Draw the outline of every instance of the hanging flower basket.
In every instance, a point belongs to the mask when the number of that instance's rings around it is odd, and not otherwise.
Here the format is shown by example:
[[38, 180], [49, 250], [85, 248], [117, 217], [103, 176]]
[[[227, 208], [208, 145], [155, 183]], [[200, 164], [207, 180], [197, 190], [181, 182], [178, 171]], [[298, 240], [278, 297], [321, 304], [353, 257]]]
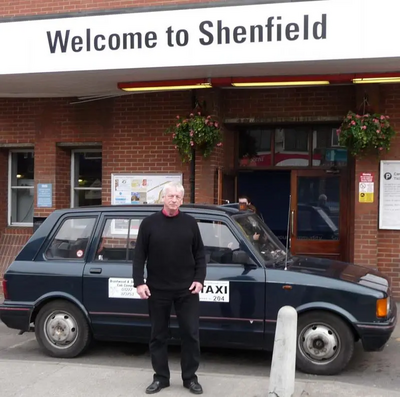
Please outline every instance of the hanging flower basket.
[[186, 118], [176, 115], [177, 120], [175, 125], [167, 129], [166, 133], [171, 135], [173, 144], [178, 151], [183, 162], [192, 161], [193, 149], [197, 150], [206, 158], [210, 156], [216, 146], [218, 147], [222, 146], [222, 135], [219, 122], [209, 115], [205, 116], [200, 111], [192, 113]]
[[346, 117], [337, 131], [339, 143], [339, 145], [346, 147], [353, 156], [362, 156], [370, 154], [375, 154], [379, 155], [385, 151], [389, 151], [392, 138], [395, 136], [396, 132], [390, 125], [389, 120], [389, 116], [381, 114], [366, 114], [360, 115], [353, 112], [349, 111]]

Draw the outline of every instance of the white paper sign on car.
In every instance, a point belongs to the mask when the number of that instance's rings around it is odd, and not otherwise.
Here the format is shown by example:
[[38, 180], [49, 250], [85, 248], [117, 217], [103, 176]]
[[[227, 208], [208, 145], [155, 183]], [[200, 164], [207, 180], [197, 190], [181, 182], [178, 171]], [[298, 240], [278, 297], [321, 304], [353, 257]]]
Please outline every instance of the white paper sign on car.
[[[227, 303], [229, 302], [230, 288], [229, 281], [209, 281], [207, 280], [204, 285], [203, 290], [199, 293], [200, 301], [209, 302], [216, 302]], [[141, 299], [134, 286], [132, 278], [109, 278], [108, 283], [108, 294], [109, 298], [137, 299]]]
[[206, 280], [203, 288], [200, 294], [200, 301], [211, 302], [215, 302], [228, 303], [229, 301], [230, 293], [229, 289], [230, 285], [229, 286], [229, 281], [210, 281]]
[[141, 299], [137, 292], [133, 282], [133, 278], [109, 278], [108, 287], [108, 294], [109, 298], [115, 298], [136, 299]]

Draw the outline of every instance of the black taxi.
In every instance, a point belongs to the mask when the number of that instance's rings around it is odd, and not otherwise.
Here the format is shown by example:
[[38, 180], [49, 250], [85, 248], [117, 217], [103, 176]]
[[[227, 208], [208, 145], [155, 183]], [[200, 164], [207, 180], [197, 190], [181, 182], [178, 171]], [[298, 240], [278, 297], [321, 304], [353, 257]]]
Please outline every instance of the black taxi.
[[[365, 351], [380, 351], [390, 337], [396, 324], [396, 304], [392, 297], [388, 278], [376, 270], [352, 264], [325, 259], [292, 256], [262, 220], [255, 213], [227, 207], [192, 205], [183, 205], [180, 209], [197, 219], [205, 247], [208, 265], [206, 282], [200, 296], [200, 337], [202, 346], [272, 350], [278, 311], [284, 305], [293, 306], [298, 313], [297, 366], [302, 372], [325, 375], [338, 373], [346, 367], [353, 355], [355, 343], [360, 340]], [[146, 216], [160, 210], [161, 206], [137, 205], [133, 206], [108, 206], [60, 210], [54, 211], [35, 232], [5, 273], [3, 287], [5, 300], [0, 306], [0, 319], [10, 328], [25, 331], [34, 331], [39, 345], [50, 357], [71, 358], [84, 352], [92, 340], [148, 342], [150, 331], [147, 302], [139, 299], [132, 278], [132, 262], [139, 225]], [[170, 338], [172, 343], [179, 343], [179, 331], [173, 312], [170, 324]]]

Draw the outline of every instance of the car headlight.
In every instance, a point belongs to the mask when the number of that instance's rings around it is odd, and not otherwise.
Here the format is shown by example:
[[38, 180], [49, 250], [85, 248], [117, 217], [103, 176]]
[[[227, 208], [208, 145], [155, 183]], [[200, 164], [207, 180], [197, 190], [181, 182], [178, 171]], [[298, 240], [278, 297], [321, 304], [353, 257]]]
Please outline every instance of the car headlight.
[[388, 316], [390, 312], [390, 299], [389, 297], [385, 297], [387, 298], [378, 299], [376, 305], [376, 316], [379, 318], [384, 318]]

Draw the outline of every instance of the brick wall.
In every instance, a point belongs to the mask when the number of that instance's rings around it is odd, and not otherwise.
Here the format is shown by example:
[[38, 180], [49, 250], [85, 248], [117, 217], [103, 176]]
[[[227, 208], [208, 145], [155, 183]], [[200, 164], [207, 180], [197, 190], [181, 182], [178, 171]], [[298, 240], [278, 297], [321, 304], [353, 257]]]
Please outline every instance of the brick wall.
[[112, 1], [98, 0], [61, 0], [57, 2], [53, 0], [15, 0], [11, 2], [3, 2], [0, 6], [0, 16], [8, 17], [30, 15], [36, 15], [53, 14], [71, 12], [91, 11], [102, 10], [113, 10], [123, 8], [158, 6], [197, 4], [202, 3], [206, 4], [219, 3], [223, 4], [227, 0], [210, 0], [206, 1], [202, 0], [138, 0], [134, 1], [130, 0], [116, 0]]
[[312, 118], [325, 117], [342, 117], [346, 114], [348, 110], [354, 108], [355, 102], [355, 91], [353, 86], [332, 86], [326, 87], [322, 86], [320, 87], [310, 88], [306, 87], [296, 88], [257, 90], [245, 90], [239, 91], [231, 90], [227, 90], [223, 103], [224, 109], [223, 113], [226, 119], [243, 119], [256, 118], [260, 119], [281, 118], [289, 117], [292, 118], [303, 118], [308, 117]]
[[0, 189], [0, 239], [7, 222], [7, 211], [8, 193], [7, 189], [8, 183], [8, 151], [0, 149], [0, 186], [2, 186], [2, 189]]
[[[59, 143], [65, 144], [98, 142], [102, 144], [103, 158], [103, 204], [109, 204], [111, 197], [111, 174], [121, 172], [183, 172], [186, 191], [186, 203], [190, 198], [189, 165], [182, 165], [169, 137], [164, 134], [165, 129], [173, 123], [177, 114], [188, 114], [192, 109], [192, 98], [189, 92], [132, 95], [72, 106], [69, 99], [0, 99], [0, 144], [14, 144], [35, 143], [35, 168], [36, 182], [54, 183], [53, 208], [68, 207], [70, 203], [70, 173], [71, 147], [59, 147]], [[205, 90], [198, 99], [206, 100], [206, 110], [221, 120], [230, 119], [266, 119], [342, 117], [349, 109], [357, 109], [359, 99], [355, 87], [330, 87], [263, 90]], [[356, 263], [377, 266], [392, 278], [396, 294], [400, 296], [400, 270], [398, 263], [400, 252], [400, 232], [378, 231], [378, 159], [356, 160], [354, 177], [356, 181], [360, 172], [377, 172], [375, 204], [358, 204], [358, 183], [352, 196], [355, 203], [354, 236], [354, 259]], [[234, 151], [233, 127], [224, 125], [224, 146], [216, 150], [208, 161], [196, 156], [196, 202], [216, 202], [216, 169], [233, 167]], [[4, 188], [0, 193], [0, 272], [1, 274], [31, 233], [29, 228], [6, 228], [7, 192]], [[386, 84], [371, 96], [381, 111], [388, 113], [395, 128], [400, 128], [400, 86]], [[0, 152], [0, 184], [7, 186], [7, 167], [8, 151], [3, 148]], [[384, 157], [397, 160], [400, 156], [400, 137], [394, 141], [392, 152]], [[54, 209], [42, 210], [35, 208], [35, 215], [46, 215]]]
[[[387, 274], [391, 276], [394, 290], [399, 297], [400, 295], [400, 232], [395, 231], [381, 230], [378, 235], [378, 263], [380, 268]], [[391, 123], [397, 131], [400, 131], [400, 85], [385, 85], [382, 89], [382, 111], [391, 116]], [[390, 153], [384, 156], [384, 159], [391, 160], [400, 160], [400, 135], [397, 135], [392, 144], [392, 147]]]
[[[356, 181], [355, 198], [355, 221], [354, 258], [355, 262], [371, 266], [376, 266], [387, 275], [391, 277], [393, 288], [396, 296], [400, 297], [400, 232], [396, 231], [379, 230], [379, 159], [375, 158], [367, 158], [356, 161], [356, 170], [355, 175]], [[372, 110], [376, 112], [381, 112], [389, 115], [392, 126], [398, 131], [400, 130], [400, 85], [386, 85], [374, 86], [362, 89], [362, 94], [367, 93]], [[375, 198], [374, 203], [368, 204], [363, 204], [358, 202], [358, 177], [361, 172], [373, 172], [375, 175]], [[383, 155], [381, 159], [400, 160], [400, 134], [393, 141], [391, 149], [389, 153]], [[357, 103], [360, 104], [360, 97]]]
[[[35, 216], [46, 216], [56, 208], [70, 207], [71, 151], [74, 145], [98, 143], [102, 144], [103, 160], [103, 204], [109, 204], [111, 199], [111, 173], [182, 173], [186, 192], [185, 203], [190, 201], [189, 168], [187, 164], [182, 164], [169, 136], [163, 133], [176, 119], [176, 115], [190, 114], [192, 107], [192, 101], [190, 92], [177, 92], [126, 96], [113, 99], [70, 106], [70, 99], [22, 99], [16, 100], [0, 99], [0, 144], [10, 146], [28, 143], [35, 143], [35, 183], [53, 183], [53, 208], [39, 209], [35, 200]], [[0, 193], [0, 259], [0, 273], [1, 275], [31, 233], [33, 228], [6, 227], [7, 199], [7, 191], [3, 189]], [[205, 160], [197, 156], [196, 202], [214, 202], [213, 184], [216, 167], [222, 166], [224, 157], [221, 148], [209, 159]], [[7, 169], [8, 150], [0, 148], [0, 181], [6, 187], [8, 178]], [[218, 109], [217, 104], [211, 108]]]

